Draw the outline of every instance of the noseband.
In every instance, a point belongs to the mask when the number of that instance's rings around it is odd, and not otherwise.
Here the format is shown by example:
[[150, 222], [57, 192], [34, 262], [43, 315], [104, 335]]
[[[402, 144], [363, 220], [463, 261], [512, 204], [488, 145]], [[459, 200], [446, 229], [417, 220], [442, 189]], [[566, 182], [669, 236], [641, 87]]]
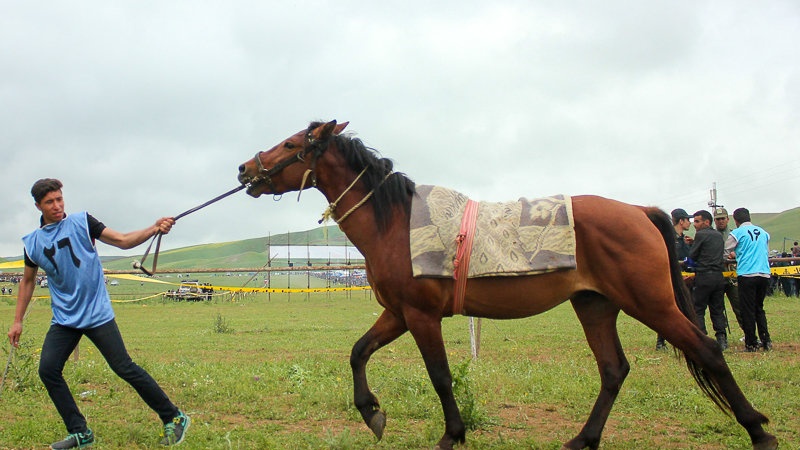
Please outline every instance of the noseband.
[[266, 183], [271, 191], [274, 193], [276, 189], [271, 177], [279, 173], [287, 167], [298, 162], [305, 162], [305, 156], [312, 152], [311, 167], [303, 178], [303, 186], [299, 187], [301, 192], [304, 187], [306, 179], [310, 171], [311, 177], [311, 186], [316, 187], [316, 180], [315, 169], [317, 160], [326, 147], [327, 141], [320, 141], [314, 138], [310, 132], [306, 134], [304, 147], [293, 156], [276, 164], [276, 165], [267, 170], [263, 165], [260, 156], [263, 152], [259, 151], [255, 154], [254, 158], [258, 171], [258, 175], [251, 180], [251, 184], [256, 184], [262, 182]]

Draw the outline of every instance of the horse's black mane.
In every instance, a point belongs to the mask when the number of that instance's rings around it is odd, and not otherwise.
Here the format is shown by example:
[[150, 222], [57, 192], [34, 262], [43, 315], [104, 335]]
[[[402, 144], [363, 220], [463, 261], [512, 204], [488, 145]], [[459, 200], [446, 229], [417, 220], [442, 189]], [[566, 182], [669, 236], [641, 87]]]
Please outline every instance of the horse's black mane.
[[[375, 190], [370, 200], [373, 205], [375, 219], [380, 231], [386, 230], [392, 221], [394, 207], [400, 204], [407, 218], [410, 214], [412, 197], [415, 193], [415, 183], [403, 173], [397, 172], [393, 173], [393, 160], [381, 157], [375, 149], [367, 147], [360, 139], [346, 134], [341, 134], [331, 137], [344, 158], [349, 168], [358, 173], [367, 168], [361, 179], [367, 190]], [[309, 126], [309, 131], [325, 123], [322, 122], [312, 122]]]

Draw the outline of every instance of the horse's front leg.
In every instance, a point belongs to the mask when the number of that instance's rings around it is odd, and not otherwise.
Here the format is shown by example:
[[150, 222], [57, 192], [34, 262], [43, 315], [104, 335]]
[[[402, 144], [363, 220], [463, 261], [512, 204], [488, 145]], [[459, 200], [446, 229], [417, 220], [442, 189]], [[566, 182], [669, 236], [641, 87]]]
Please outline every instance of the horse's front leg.
[[409, 329], [421, 353], [434, 388], [440, 398], [445, 420], [445, 432], [435, 449], [446, 450], [452, 449], [454, 444], [464, 442], [466, 430], [452, 391], [452, 376], [448, 363], [441, 328], [441, 316], [433, 316], [428, 313], [416, 310], [404, 311]]
[[380, 408], [379, 402], [369, 388], [366, 373], [366, 365], [372, 354], [382, 347], [393, 341], [408, 330], [403, 320], [385, 309], [376, 322], [354, 345], [351, 352], [350, 363], [353, 375], [354, 395], [354, 402], [364, 421], [380, 441], [386, 422], [386, 415]]
[[620, 343], [616, 325], [619, 309], [605, 297], [591, 293], [584, 293], [573, 297], [572, 305], [582, 325], [588, 342], [597, 362], [601, 382], [600, 391], [588, 419], [578, 435], [563, 445], [562, 450], [581, 449], [599, 449], [602, 432], [617, 396], [630, 368]]

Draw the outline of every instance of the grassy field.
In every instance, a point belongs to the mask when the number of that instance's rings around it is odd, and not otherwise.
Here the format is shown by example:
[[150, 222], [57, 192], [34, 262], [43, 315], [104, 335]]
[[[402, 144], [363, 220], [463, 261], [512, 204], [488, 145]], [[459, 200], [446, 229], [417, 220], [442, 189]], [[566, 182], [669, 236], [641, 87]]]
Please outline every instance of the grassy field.
[[[115, 304], [118, 322], [133, 359], [149, 371], [175, 402], [194, 419], [184, 449], [363, 449], [431, 448], [444, 433], [441, 409], [412, 338], [407, 334], [376, 354], [368, 366], [369, 381], [389, 418], [383, 440], [377, 443], [352, 404], [352, 379], [348, 362], [351, 345], [372, 325], [381, 309], [368, 292], [325, 294], [255, 294], [231, 299], [221, 296], [210, 302], [176, 303], [159, 298]], [[580, 430], [600, 386], [595, 364], [572, 309], [566, 304], [538, 317], [514, 321], [483, 321], [480, 358], [470, 362], [468, 319], [462, 316], [443, 321], [451, 366], [456, 376], [459, 403], [477, 429], [468, 432], [465, 449], [557, 449]], [[680, 361], [670, 352], [655, 352], [655, 333], [624, 315], [619, 320], [621, 338], [632, 368], [607, 424], [601, 449], [725, 449], [750, 447], [745, 431], [703, 396]], [[800, 299], [770, 296], [767, 309], [775, 346], [771, 353], [743, 353], [740, 331], [734, 330], [726, 357], [738, 382], [754, 406], [772, 418], [768, 430], [779, 437], [781, 448], [796, 448], [800, 442], [800, 326]], [[96, 449], [156, 448], [161, 423], [128, 386], [114, 375], [88, 341], [81, 343], [79, 360], [69, 362], [64, 372], [97, 437]], [[0, 448], [42, 448], [65, 435], [63, 425], [36, 375], [37, 356], [51, 315], [46, 299], [35, 302], [26, 321], [22, 345], [16, 352], [0, 400]], [[157, 292], [159, 286], [124, 282], [111, 289], [114, 299], [132, 300]], [[13, 317], [14, 300], [4, 296], [0, 300], [0, 327], [7, 331]], [[3, 363], [8, 360], [8, 342], [2, 344]], [[304, 287], [305, 281], [294, 280], [295, 287]]]

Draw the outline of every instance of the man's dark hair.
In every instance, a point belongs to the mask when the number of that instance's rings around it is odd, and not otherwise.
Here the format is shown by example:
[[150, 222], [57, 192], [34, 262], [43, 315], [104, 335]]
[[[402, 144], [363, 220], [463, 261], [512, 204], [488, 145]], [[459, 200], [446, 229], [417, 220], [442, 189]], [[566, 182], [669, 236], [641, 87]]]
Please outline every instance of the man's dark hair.
[[694, 217], [700, 216], [703, 220], [708, 220], [709, 222], [713, 222], [713, 217], [709, 211], [705, 210], [700, 210], [696, 212], [695, 212], [693, 216]]
[[44, 178], [46, 179], [41, 179], [35, 182], [31, 189], [31, 194], [37, 204], [50, 192], [57, 191], [62, 189], [63, 185], [59, 180], [51, 178]]
[[748, 209], [744, 208], [739, 208], [734, 211], [733, 216], [735, 221], [739, 223], [750, 222], [751, 220], [750, 213]]

